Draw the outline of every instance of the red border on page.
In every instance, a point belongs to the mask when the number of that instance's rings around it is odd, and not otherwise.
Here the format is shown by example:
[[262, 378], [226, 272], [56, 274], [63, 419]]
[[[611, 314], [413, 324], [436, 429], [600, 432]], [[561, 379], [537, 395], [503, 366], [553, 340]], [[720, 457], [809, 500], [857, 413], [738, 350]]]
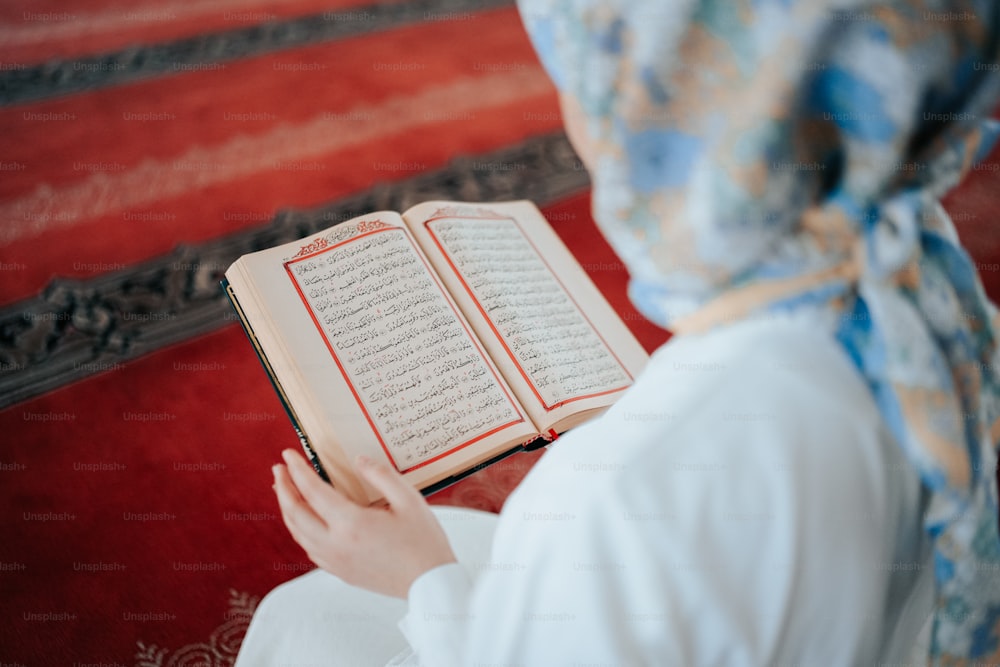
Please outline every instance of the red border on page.
[[[515, 366], [547, 413], [572, 402], [606, 395], [627, 389], [634, 379], [625, 365], [614, 352], [584, 312], [522, 227], [516, 218], [499, 214], [485, 215], [458, 215], [450, 214], [429, 218], [423, 222], [425, 228], [454, 274], [461, 283]], [[492, 319], [487, 313], [473, 291], [455, 265], [429, 223], [448, 219], [453, 220], [507, 220], [513, 223], [521, 235], [528, 244], [584, 320], [601, 342], [608, 353], [612, 356], [629, 379], [629, 383], [617, 388], [567, 398], [550, 405], [545, 402], [532, 380], [508, 345], [504, 337], [497, 329]]]
[[290, 269], [291, 264], [320, 255], [352, 242], [374, 234], [395, 231], [403, 234], [410, 243], [418, 257], [423, 263], [429, 274], [451, 308], [466, 334], [487, 365], [510, 404], [520, 416], [521, 410], [512, 398], [478, 341], [471, 333], [441, 284], [421, 254], [417, 250], [413, 240], [402, 227], [388, 226], [359, 234], [343, 241], [327, 246], [315, 252], [296, 257], [284, 262], [285, 270], [330, 353], [342, 374], [385, 454], [399, 472], [406, 473], [428, 465], [471, 445], [504, 429], [525, 421], [523, 417], [498, 426], [467, 441], [456, 445], [426, 460], [404, 469], [400, 468], [387, 446], [380, 432], [346, 370], [334, 350], [332, 344], [305, 297], [298, 282]]

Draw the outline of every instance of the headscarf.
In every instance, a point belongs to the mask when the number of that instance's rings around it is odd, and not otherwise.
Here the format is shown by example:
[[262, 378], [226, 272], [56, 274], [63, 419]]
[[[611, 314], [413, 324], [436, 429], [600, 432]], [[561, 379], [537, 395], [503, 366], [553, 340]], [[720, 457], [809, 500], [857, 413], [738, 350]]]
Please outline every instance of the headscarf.
[[866, 381], [889, 428], [930, 493], [924, 523], [933, 547], [936, 600], [930, 661], [937, 666], [1000, 663], [1000, 541], [997, 530], [996, 447], [1000, 434], [998, 316], [938, 199], [987, 153], [999, 131], [989, 116], [1000, 95], [1000, 4], [993, 0], [645, 0], [520, 0], [522, 17], [538, 53], [579, 128], [578, 144], [592, 177], [594, 218], [631, 272], [630, 297], [651, 321], [680, 333], [705, 331], [731, 321], [810, 309], [837, 312], [835, 336]]

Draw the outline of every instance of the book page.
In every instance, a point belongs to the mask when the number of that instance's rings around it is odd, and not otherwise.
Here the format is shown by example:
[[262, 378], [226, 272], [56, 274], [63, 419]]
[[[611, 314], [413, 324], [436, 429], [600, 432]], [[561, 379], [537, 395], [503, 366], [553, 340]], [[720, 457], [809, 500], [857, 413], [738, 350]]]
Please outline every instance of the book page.
[[[573, 412], [609, 405], [631, 382], [647, 356], [538, 212], [531, 204], [469, 205], [435, 205], [406, 212], [408, 221], [415, 226], [417, 239], [430, 245], [428, 255], [479, 333], [535, 422], [548, 429]], [[536, 415], [538, 407], [544, 415], [544, 426]]]
[[370, 225], [355, 238], [308, 253], [285, 263], [286, 270], [317, 328], [390, 460], [402, 473], [522, 419], [509, 394], [427, 270], [404, 229], [398, 227]]
[[[495, 453], [497, 442], [523, 441], [536, 432], [513, 395], [404, 227], [383, 213], [341, 224], [327, 233], [283, 248], [281, 253], [266, 251], [245, 257], [246, 271], [253, 275], [254, 290], [280, 331], [274, 331], [281, 348], [294, 367], [284, 373], [290, 382], [304, 384], [324, 423], [318, 430], [350, 454], [368, 450], [370, 440], [397, 469], [426, 485], [446, 475], [455, 464], [445, 459], [468, 447], [470, 456], [482, 458], [483, 452]], [[329, 457], [334, 447], [316, 444], [315, 448]]]

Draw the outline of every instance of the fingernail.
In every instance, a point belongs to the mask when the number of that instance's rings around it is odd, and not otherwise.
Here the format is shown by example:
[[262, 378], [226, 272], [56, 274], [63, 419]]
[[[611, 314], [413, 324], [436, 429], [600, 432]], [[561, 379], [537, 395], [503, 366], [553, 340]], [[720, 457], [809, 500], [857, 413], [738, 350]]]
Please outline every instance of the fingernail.
[[283, 459], [287, 462], [291, 462], [294, 458], [294, 453], [291, 449], [286, 449], [282, 451], [282, 455]]
[[274, 477], [275, 482], [277, 482], [280, 464], [276, 464], [272, 466], [272, 473]]

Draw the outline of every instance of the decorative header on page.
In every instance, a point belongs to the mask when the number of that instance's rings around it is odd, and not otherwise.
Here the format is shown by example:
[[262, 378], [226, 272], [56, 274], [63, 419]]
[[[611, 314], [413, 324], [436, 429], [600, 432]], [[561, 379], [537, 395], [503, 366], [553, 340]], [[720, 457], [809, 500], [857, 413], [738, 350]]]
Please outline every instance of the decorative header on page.
[[314, 239], [309, 243], [302, 245], [297, 253], [291, 257], [284, 260], [286, 261], [307, 256], [320, 251], [332, 245], [369, 232], [391, 227], [392, 226], [379, 219], [375, 219], [352, 221], [338, 225], [325, 235]]

